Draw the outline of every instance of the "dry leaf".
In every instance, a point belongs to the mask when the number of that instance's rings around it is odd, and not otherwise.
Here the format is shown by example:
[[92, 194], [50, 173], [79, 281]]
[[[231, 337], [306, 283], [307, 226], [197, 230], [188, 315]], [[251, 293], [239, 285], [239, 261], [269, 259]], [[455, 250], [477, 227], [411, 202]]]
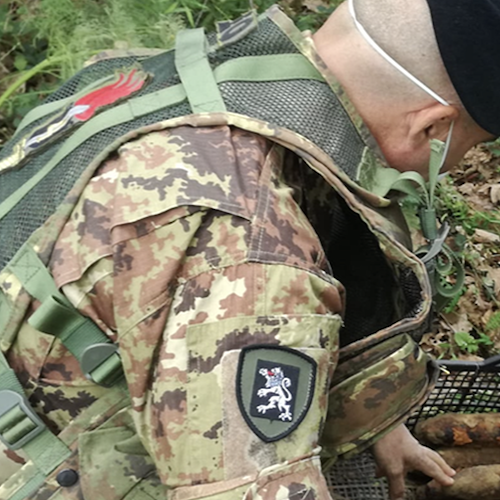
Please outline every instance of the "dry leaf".
[[466, 182], [457, 188], [458, 191], [462, 194], [466, 195], [470, 195], [474, 194], [477, 188], [474, 184], [470, 182]]
[[313, 12], [319, 12], [319, 11], [318, 7], [327, 8], [330, 6], [328, 2], [329, 1], [315, 0], [305, 0], [304, 2], [303, 0], [303, 5], [309, 10]]
[[474, 230], [474, 240], [479, 243], [500, 243], [500, 235], [492, 233], [488, 231], [479, 229]]
[[492, 185], [490, 191], [490, 198], [493, 204], [500, 204], [500, 184], [495, 184], [497, 185]]
[[493, 280], [494, 284], [494, 288], [496, 297], [500, 298], [500, 268], [491, 268], [488, 272], [488, 277]]
[[467, 313], [463, 311], [454, 312], [443, 315], [446, 319], [450, 328], [451, 328], [453, 332], [470, 332], [474, 328], [472, 323], [469, 321]]

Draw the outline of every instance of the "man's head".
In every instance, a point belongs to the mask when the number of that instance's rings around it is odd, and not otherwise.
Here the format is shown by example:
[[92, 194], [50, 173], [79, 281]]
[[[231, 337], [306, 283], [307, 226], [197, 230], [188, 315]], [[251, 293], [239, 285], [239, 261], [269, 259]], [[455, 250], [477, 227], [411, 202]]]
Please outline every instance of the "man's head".
[[450, 168], [462, 158], [466, 151], [476, 144], [494, 137], [474, 122], [464, 107], [449, 77], [442, 60], [436, 39], [429, 7], [426, 0], [353, 0], [357, 18], [368, 34], [382, 50], [446, 102], [440, 102], [423, 90], [377, 52], [362, 35], [356, 26], [346, 1], [341, 5], [314, 36], [315, 43], [319, 53], [331, 70], [337, 77], [372, 132], [391, 166], [400, 170], [414, 170], [426, 174], [429, 156], [429, 140], [435, 138], [445, 141], [453, 121], [454, 129], [450, 150], [445, 168]]

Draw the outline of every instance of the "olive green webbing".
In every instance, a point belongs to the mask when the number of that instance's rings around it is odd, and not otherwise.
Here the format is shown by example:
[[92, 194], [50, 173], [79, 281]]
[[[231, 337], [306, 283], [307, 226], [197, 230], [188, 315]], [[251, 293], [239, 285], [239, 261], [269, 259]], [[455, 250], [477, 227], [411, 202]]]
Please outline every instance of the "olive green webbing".
[[206, 39], [204, 29], [200, 28], [196, 29], [184, 30], [176, 35], [175, 56], [175, 66], [187, 96], [191, 109], [193, 113], [214, 112], [225, 112], [226, 108], [215, 79], [212, 69], [208, 60], [208, 43]]
[[45, 266], [31, 246], [27, 242], [19, 251], [8, 266], [8, 271], [15, 275], [22, 285], [25, 290], [33, 297], [42, 303], [50, 296], [58, 293], [58, 289]]
[[[29, 321], [32, 326], [57, 336], [74, 356], [80, 361], [85, 350], [92, 345], [102, 343], [110, 343], [109, 338], [90, 320], [75, 310], [58, 290], [49, 272], [34, 250], [26, 243], [9, 265], [9, 271], [15, 275], [28, 293], [42, 303]], [[21, 442], [24, 436], [38, 428], [41, 432], [19, 445], [38, 470], [38, 474], [19, 490], [8, 500], [17, 500], [23, 498], [44, 481], [46, 477], [70, 456], [71, 452], [67, 446], [49, 430], [45, 427], [27, 401], [22, 386], [9, 364], [0, 350], [0, 391], [16, 392], [24, 401], [24, 408], [19, 405], [10, 405], [5, 409], [5, 396], [0, 398], [0, 433], [6, 442], [11, 443]], [[95, 377], [99, 380], [104, 380], [109, 373], [116, 372], [119, 356], [115, 355], [106, 360], [96, 371]], [[124, 381], [114, 386], [118, 390], [126, 390], [126, 385]]]
[[[124, 103], [98, 115], [75, 131], [64, 143], [51, 160], [30, 179], [0, 204], [0, 220], [4, 217], [46, 176], [67, 156], [80, 145], [93, 136], [109, 128], [184, 101], [187, 97], [183, 85], [176, 85], [153, 93], [131, 99]], [[275, 56], [254, 56], [242, 58], [240, 64], [235, 61], [228, 61], [220, 65], [215, 72], [218, 83], [239, 80], [241, 72], [247, 75], [248, 79], [252, 81], [272, 81], [291, 80], [299, 78], [321, 80], [317, 72], [303, 56], [297, 54], [293, 66], [273, 64], [276, 60]], [[271, 75], [267, 76], [261, 68], [272, 69]]]
[[[56, 336], [80, 363], [84, 353], [90, 346], [97, 344], [110, 343], [109, 339], [94, 322], [79, 313], [59, 291], [47, 268], [29, 244], [25, 244], [20, 250], [9, 266], [9, 271], [15, 275], [27, 292], [41, 303], [40, 307], [33, 314], [28, 321], [34, 328], [42, 332]], [[118, 368], [119, 356], [112, 356], [115, 361], [109, 361], [100, 371], [113, 367]]]
[[39, 472], [30, 478], [31, 479], [27, 482], [9, 498], [4, 500], [24, 500], [31, 494], [35, 491], [39, 489], [39, 487], [43, 485], [48, 475]]
[[323, 81], [325, 80], [312, 64], [300, 54], [282, 54], [280, 55], [250, 56], [245, 56], [227, 61], [219, 66], [214, 71], [215, 77], [218, 83], [229, 81], [273, 81], [305, 79]]

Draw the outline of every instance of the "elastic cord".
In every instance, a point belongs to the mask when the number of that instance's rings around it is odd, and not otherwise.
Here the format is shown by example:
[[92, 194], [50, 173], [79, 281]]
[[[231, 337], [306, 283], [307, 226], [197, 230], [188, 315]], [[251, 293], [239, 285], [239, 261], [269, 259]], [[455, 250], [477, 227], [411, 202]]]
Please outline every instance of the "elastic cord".
[[442, 159], [440, 167], [439, 171], [440, 170], [441, 171], [447, 157], [449, 150], [451, 142], [452, 135], [454, 127], [454, 121], [452, 121], [450, 125], [450, 127], [445, 144], [445, 148]]

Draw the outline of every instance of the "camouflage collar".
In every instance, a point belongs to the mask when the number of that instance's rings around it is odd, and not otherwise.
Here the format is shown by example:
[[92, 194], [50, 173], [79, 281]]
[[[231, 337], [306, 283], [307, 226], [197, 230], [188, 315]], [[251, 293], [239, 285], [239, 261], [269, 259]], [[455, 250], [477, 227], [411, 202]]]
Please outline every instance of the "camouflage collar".
[[307, 34], [302, 32], [295, 26], [293, 22], [277, 5], [274, 5], [266, 11], [265, 15], [275, 23], [287, 36], [294, 44], [297, 48], [314, 66], [321, 74], [339, 100], [349, 116], [359, 135], [369, 150], [367, 154], [372, 155], [371, 164], [377, 164], [382, 167], [388, 167], [387, 163], [375, 139], [347, 95], [345, 91], [331, 71], [327, 67], [325, 63], [321, 58], [316, 50], [312, 37]]

